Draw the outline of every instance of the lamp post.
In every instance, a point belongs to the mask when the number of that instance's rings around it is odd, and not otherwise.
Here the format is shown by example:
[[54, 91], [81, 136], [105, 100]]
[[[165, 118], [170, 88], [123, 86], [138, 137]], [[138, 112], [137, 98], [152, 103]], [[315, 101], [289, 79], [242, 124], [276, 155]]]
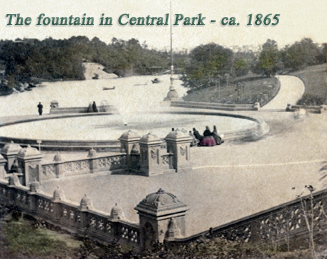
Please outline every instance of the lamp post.
[[169, 91], [166, 98], [164, 98], [164, 101], [180, 101], [178, 94], [174, 87], [174, 77], [173, 79], [174, 72], [174, 68], [173, 61], [174, 63], [173, 48], [172, 29], [172, 22], [173, 24], [172, 17], [172, 1], [170, 0], [170, 52], [171, 57], [170, 76], [170, 84]]

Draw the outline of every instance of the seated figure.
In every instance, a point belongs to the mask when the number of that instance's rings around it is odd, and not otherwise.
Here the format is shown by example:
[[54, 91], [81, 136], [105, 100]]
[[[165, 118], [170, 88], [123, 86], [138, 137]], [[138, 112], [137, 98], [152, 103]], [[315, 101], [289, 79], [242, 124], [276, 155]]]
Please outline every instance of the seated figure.
[[194, 128], [193, 129], [193, 134], [196, 139], [200, 142], [203, 138], [203, 136], [201, 136], [199, 132]]
[[213, 130], [212, 134], [215, 140], [217, 145], [222, 145], [220, 144], [224, 143], [224, 139], [223, 141], [222, 139], [219, 135], [217, 131], [217, 130], [216, 126], [213, 126]]
[[216, 144], [216, 142], [211, 131], [210, 130], [208, 126], [206, 126], [206, 130], [203, 133], [203, 138], [200, 142], [200, 146], [215, 146]]

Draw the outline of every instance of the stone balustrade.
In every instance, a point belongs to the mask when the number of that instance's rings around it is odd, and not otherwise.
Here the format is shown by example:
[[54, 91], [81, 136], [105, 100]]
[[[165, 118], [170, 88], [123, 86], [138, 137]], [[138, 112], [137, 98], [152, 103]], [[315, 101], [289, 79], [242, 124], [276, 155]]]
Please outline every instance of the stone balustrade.
[[[250, 242], [261, 243], [266, 245], [291, 243], [289, 245], [295, 244], [305, 236], [308, 237], [308, 229], [305, 221], [304, 212], [308, 216], [309, 224], [311, 225], [312, 218], [310, 217], [311, 213], [311, 196], [308, 195], [269, 209], [211, 229], [185, 238], [178, 238], [172, 241], [172, 243], [185, 244], [196, 240], [205, 236], [212, 238], [215, 237], [222, 238], [230, 241], [243, 242]], [[314, 233], [322, 233], [327, 230], [327, 189], [314, 193], [313, 194], [312, 198], [313, 219]]]
[[21, 210], [25, 213], [44, 220], [69, 232], [81, 235], [86, 235], [95, 240], [103, 242], [109, 242], [113, 240], [118, 240], [122, 243], [137, 247], [140, 247], [140, 229], [139, 225], [131, 223], [118, 217], [100, 212], [94, 210], [88, 197], [84, 196], [79, 206], [71, 203], [64, 198], [63, 191], [59, 189], [54, 191], [53, 197], [40, 192], [38, 187], [38, 183], [32, 183], [29, 188], [22, 186], [10, 185], [0, 180], [0, 203], [4, 204], [7, 206], [13, 206]]

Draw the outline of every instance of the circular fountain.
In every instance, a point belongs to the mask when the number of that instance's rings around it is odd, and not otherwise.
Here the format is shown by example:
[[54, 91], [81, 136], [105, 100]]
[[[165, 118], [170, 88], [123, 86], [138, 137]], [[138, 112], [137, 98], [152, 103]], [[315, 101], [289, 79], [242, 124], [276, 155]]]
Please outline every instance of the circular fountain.
[[[160, 83], [154, 84], [146, 83], [153, 77], [146, 77], [130, 78], [113, 80], [116, 87], [115, 91], [106, 92], [107, 102], [118, 109], [116, 113], [107, 113], [103, 112], [95, 113], [62, 114], [17, 118], [9, 123], [0, 123], [0, 139], [3, 143], [11, 141], [23, 145], [29, 145], [37, 147], [40, 140], [42, 149], [70, 150], [77, 149], [89, 149], [93, 147], [99, 150], [119, 150], [119, 144], [118, 139], [124, 131], [131, 130], [135, 131], [142, 136], [150, 131], [159, 137], [164, 138], [173, 128], [183, 129], [188, 132], [195, 128], [201, 132], [208, 126], [212, 129], [213, 125], [216, 125], [219, 133], [230, 139], [237, 137], [250, 137], [263, 135], [259, 133], [262, 122], [253, 118], [220, 112], [212, 110], [208, 111], [180, 108], [172, 108], [162, 104], [170, 78], [166, 76], [160, 77]], [[43, 104], [49, 103], [55, 99], [59, 101], [59, 107], [80, 106], [80, 102], [87, 106], [90, 95], [99, 105], [104, 98], [103, 87], [113, 81], [107, 80], [76, 82], [69, 82], [51, 83], [43, 88], [35, 89], [30, 97], [41, 100]], [[28, 107], [30, 103], [23, 99], [23, 95], [17, 95], [13, 98], [3, 98], [3, 103], [8, 102], [8, 108], [13, 101]], [[176, 80], [176, 89], [180, 94], [186, 91], [181, 85], [181, 82]], [[68, 102], [72, 96], [76, 95], [76, 91], [82, 91], [75, 102]], [[60, 92], [52, 91], [56, 88], [58, 89], [65, 88], [65, 96]], [[1, 112], [6, 113], [5, 109], [6, 105], [2, 105]], [[142, 85], [134, 83], [146, 82]], [[26, 114], [23, 110], [20, 114]]]

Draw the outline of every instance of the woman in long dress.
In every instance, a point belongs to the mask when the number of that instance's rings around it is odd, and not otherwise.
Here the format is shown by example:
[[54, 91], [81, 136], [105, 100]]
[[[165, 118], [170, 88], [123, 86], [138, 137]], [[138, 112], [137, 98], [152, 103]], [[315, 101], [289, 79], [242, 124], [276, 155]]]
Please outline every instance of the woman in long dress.
[[206, 126], [206, 130], [203, 133], [203, 138], [200, 143], [201, 146], [215, 146], [216, 144], [216, 142], [211, 131], [210, 130], [208, 126]]

